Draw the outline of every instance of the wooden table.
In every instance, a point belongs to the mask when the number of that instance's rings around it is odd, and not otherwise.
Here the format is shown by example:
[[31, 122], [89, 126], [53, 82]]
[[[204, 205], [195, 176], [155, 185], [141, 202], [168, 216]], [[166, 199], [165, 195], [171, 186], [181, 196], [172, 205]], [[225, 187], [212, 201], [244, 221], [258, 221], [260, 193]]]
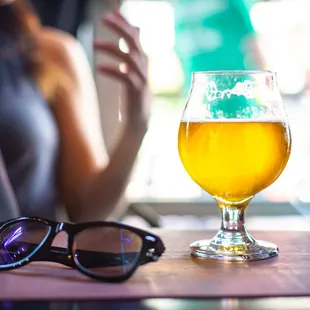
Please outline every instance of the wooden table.
[[0, 304], [0, 310], [69, 310], [153, 310], [274, 310], [278, 309], [285, 310], [306, 310], [310, 309], [310, 298], [297, 297], [293, 298], [285, 297], [287, 298], [270, 298], [248, 299], [155, 299], [111, 301], [98, 301], [66, 302], [30, 302], [6, 303]]
[[13, 301], [24, 300], [59, 300], [134, 300], [150, 298], [216, 298], [230, 302], [238, 302], [245, 298], [304, 296], [310, 296], [310, 250], [308, 246], [310, 239], [310, 232], [263, 232], [253, 233], [255, 238], [274, 242], [280, 247], [280, 257], [258, 262], [237, 263], [206, 261], [192, 258], [189, 254], [189, 243], [195, 240], [212, 237], [216, 232], [190, 231], [177, 231], [157, 230], [153, 231], [161, 236], [167, 248], [163, 257], [157, 262], [140, 267], [136, 273], [129, 281], [119, 284], [102, 283], [90, 280], [74, 270], [64, 268], [58, 265], [29, 265], [13, 272], [0, 272], [1, 287], [0, 294], [0, 300], [9, 300]]

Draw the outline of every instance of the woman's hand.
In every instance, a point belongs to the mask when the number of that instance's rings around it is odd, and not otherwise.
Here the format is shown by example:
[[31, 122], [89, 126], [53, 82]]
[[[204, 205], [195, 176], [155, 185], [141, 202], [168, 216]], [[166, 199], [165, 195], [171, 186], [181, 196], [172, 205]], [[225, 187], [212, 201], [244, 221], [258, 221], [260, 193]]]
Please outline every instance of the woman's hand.
[[103, 17], [103, 23], [125, 40], [129, 49], [128, 53], [121, 51], [118, 44], [104, 41], [96, 41], [94, 45], [95, 49], [100, 52], [107, 53], [120, 59], [122, 66], [116, 67], [109, 66], [102, 64], [97, 67], [99, 71], [112, 77], [122, 82], [126, 85], [127, 102], [126, 109], [127, 114], [125, 117], [127, 126], [136, 129], [140, 129], [146, 132], [149, 115], [149, 107], [147, 77], [148, 64], [146, 55], [142, 49], [139, 38], [139, 29], [130, 25], [124, 17], [118, 11], [114, 11]]

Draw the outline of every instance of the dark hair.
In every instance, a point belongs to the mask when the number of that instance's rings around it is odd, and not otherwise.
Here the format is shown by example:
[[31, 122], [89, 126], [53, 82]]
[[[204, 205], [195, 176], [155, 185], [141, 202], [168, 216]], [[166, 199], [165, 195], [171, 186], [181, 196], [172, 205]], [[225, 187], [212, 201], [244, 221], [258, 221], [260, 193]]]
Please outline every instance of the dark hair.
[[41, 29], [41, 25], [38, 17], [30, 5], [26, 0], [16, 0], [11, 4], [0, 6], [0, 30], [6, 32], [10, 33], [13, 37], [17, 47], [23, 55], [27, 72], [36, 82], [45, 97], [50, 100], [53, 95], [57, 79], [56, 75], [57, 70], [48, 70], [50, 63], [43, 59], [50, 59], [47, 50], [44, 49], [40, 43], [37, 34]]

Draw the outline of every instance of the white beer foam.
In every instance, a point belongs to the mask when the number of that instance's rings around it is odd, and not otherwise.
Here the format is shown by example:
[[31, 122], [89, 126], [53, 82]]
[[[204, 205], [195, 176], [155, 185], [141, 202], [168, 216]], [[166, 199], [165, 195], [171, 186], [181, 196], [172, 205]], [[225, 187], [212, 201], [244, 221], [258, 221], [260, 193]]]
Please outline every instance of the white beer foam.
[[246, 80], [242, 82], [237, 82], [235, 86], [232, 89], [218, 90], [216, 83], [213, 81], [209, 82], [207, 86], [207, 90], [205, 94], [209, 102], [220, 99], [224, 99], [225, 95], [229, 98], [233, 95], [240, 96], [244, 96], [247, 100], [255, 99], [257, 95], [256, 92], [257, 82], [249, 81], [250, 80]]

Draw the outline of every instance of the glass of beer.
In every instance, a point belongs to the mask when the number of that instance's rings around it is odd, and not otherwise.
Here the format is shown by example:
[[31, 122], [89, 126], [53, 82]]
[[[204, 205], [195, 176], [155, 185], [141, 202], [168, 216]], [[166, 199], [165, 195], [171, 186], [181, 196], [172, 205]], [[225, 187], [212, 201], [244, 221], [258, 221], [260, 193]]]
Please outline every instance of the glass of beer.
[[266, 241], [255, 240], [245, 229], [244, 214], [249, 203], [256, 194], [271, 185], [282, 173], [288, 161], [291, 150], [291, 136], [286, 113], [277, 84], [275, 73], [268, 71], [212, 71], [210, 72], [195, 72], [192, 76], [192, 83], [190, 91], [180, 124], [178, 136], [178, 146], [180, 158], [189, 176], [204, 190], [214, 197], [221, 211], [222, 217], [221, 229], [213, 239], [196, 241], [190, 245], [192, 255], [208, 259], [237, 261], [266, 259], [277, 255], [279, 251], [277, 245]]

